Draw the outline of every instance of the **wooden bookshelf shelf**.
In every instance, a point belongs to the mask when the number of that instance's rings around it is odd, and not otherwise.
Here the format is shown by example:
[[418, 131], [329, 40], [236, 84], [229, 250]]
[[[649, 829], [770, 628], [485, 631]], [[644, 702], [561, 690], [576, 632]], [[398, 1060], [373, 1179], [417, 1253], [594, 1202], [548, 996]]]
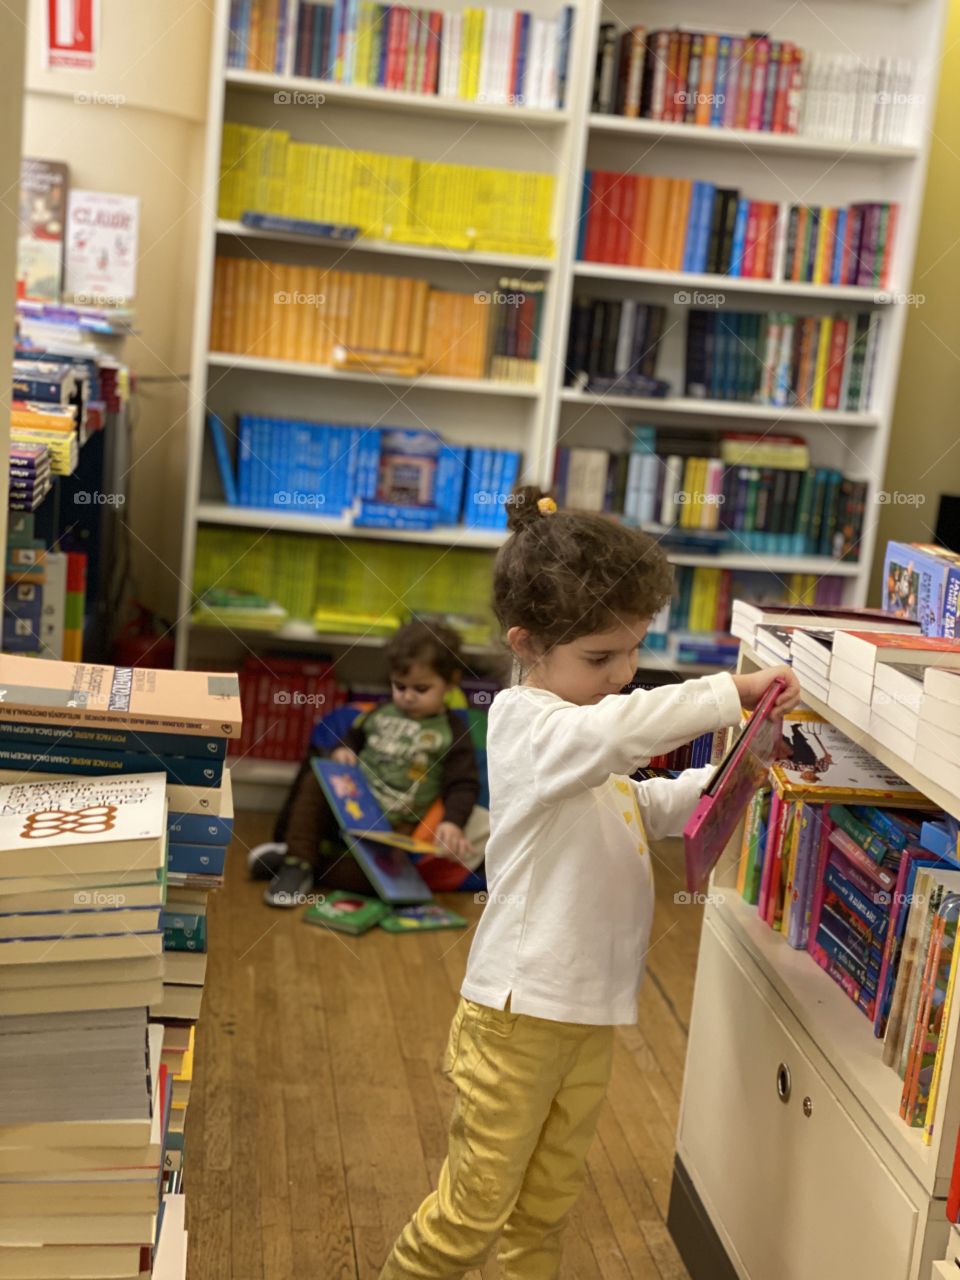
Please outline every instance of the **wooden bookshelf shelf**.
[[[826, 718], [852, 740], [856, 742], [933, 802], [960, 820], [960, 797], [926, 778], [912, 763], [905, 760], [886, 747], [884, 743], [850, 721], [820, 699], [804, 690], [802, 696], [804, 705]], [[745, 658], [752, 664], [759, 668], [771, 665], [751, 647], [744, 644], [741, 648]]]
[[324, 240], [313, 236], [270, 231], [247, 227], [239, 221], [218, 220], [215, 226], [216, 234], [241, 239], [252, 239], [333, 249], [342, 254], [349, 252], [375, 253], [421, 260], [433, 260], [471, 265], [501, 267], [506, 270], [550, 271], [556, 266], [553, 259], [528, 255], [512, 255], [484, 252], [448, 250], [438, 246], [405, 244], [393, 241], [360, 238], [355, 241]]
[[637, 119], [593, 113], [589, 118], [589, 127], [592, 133], [622, 135], [632, 138], [649, 139], [699, 146], [745, 149], [752, 152], [831, 158], [841, 161], [886, 162], [902, 162], [916, 160], [921, 150], [915, 146], [824, 140], [797, 135], [681, 124], [647, 119]]
[[[296, 76], [286, 76], [234, 69], [223, 72], [227, 87], [265, 94], [323, 94], [324, 103], [343, 104], [392, 112], [399, 111], [434, 116], [469, 117], [478, 121], [501, 121], [521, 123], [528, 127], [544, 127], [557, 128], [568, 123], [571, 117], [568, 109], [540, 109], [444, 98], [436, 96], [345, 84]], [[286, 105], [289, 100], [281, 98], [277, 105]]]
[[407, 378], [391, 375], [343, 370], [323, 365], [218, 352], [211, 352], [208, 357], [208, 364], [214, 367], [294, 376], [425, 390], [450, 391], [467, 394], [480, 394], [507, 398], [536, 399], [539, 394], [537, 387], [532, 385], [497, 382], [487, 379], [458, 378], [425, 374], [414, 378]]
[[693, 416], [700, 418], [743, 419], [799, 425], [874, 428], [879, 427], [879, 419], [875, 414], [764, 405], [732, 401], [722, 401], [679, 396], [662, 398], [583, 392], [570, 388], [564, 388], [560, 396], [561, 403], [586, 407], [601, 406], [632, 409], [646, 416]]
[[[678, 295], [689, 295], [701, 291], [714, 295], [754, 294], [778, 298], [814, 298], [822, 302], [849, 302], [869, 306], [896, 306], [894, 299], [897, 295], [889, 288], [828, 285], [736, 277], [709, 273], [689, 273], [630, 267], [617, 264], [577, 261], [574, 265], [574, 274], [581, 279], [613, 280], [623, 284], [644, 284], [666, 289], [674, 289]], [[678, 300], [682, 305], [697, 305], [694, 298], [681, 296]], [[705, 308], [714, 305], [710, 300], [703, 300]]]
[[287, 512], [281, 509], [263, 509], [205, 502], [198, 504], [197, 523], [208, 523], [350, 538], [430, 544], [434, 545], [494, 549], [500, 546], [507, 536], [502, 530], [475, 529], [458, 526], [442, 526], [427, 530], [415, 530], [356, 528], [347, 520], [326, 518], [309, 513]]

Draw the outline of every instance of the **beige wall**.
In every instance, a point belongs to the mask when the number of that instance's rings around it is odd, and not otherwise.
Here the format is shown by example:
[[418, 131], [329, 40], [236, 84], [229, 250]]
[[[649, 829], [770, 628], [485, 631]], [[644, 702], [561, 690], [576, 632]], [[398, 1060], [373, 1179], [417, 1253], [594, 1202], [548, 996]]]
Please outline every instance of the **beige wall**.
[[181, 553], [182, 505], [187, 389], [177, 378], [188, 374], [198, 228], [212, 13], [205, 0], [102, 0], [101, 47], [95, 72], [46, 71], [42, 63], [45, 0], [29, 0], [29, 42], [23, 136], [23, 153], [68, 162], [72, 186], [140, 196], [141, 212], [136, 308], [139, 336], [125, 343], [124, 356], [139, 377], [171, 379], [163, 382], [143, 381], [132, 407], [131, 465], [127, 485], [135, 584], [140, 599], [173, 618]]
[[[0, 7], [0, 119], [3, 123], [0, 134], [0, 258], [0, 350], [9, 352], [12, 344], [16, 271], [16, 238], [20, 153], [20, 135], [26, 32], [26, 0], [6, 0]], [[6, 474], [9, 458], [9, 412], [0, 414], [0, 468]], [[6, 503], [0, 503], [0, 546], [6, 547], [7, 525]], [[7, 380], [0, 395], [0, 409], [9, 405], [10, 384]]]
[[869, 604], [879, 604], [884, 547], [890, 538], [932, 542], [939, 494], [946, 492], [960, 495], [960, 0], [951, 0], [945, 39], [928, 174], [911, 292], [924, 300], [909, 309], [884, 487], [885, 491], [919, 496], [918, 505], [888, 503], [881, 509]]

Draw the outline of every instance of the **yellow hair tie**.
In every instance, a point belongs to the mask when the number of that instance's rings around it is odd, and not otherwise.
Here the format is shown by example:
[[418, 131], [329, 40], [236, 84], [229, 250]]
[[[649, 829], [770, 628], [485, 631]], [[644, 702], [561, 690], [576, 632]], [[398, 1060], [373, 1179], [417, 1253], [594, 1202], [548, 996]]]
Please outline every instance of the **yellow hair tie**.
[[537, 502], [537, 506], [541, 515], [547, 516], [556, 513], [557, 509], [557, 505], [554, 499], [549, 496], [543, 496]]

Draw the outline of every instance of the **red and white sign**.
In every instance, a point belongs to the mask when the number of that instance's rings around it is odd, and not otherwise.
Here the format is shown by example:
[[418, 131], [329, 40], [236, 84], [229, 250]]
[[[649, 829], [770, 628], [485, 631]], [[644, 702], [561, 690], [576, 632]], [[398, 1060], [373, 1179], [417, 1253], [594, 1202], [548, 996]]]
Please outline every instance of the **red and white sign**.
[[47, 69], [64, 68], [90, 70], [95, 68], [100, 29], [100, 0], [46, 0], [47, 26], [45, 54]]

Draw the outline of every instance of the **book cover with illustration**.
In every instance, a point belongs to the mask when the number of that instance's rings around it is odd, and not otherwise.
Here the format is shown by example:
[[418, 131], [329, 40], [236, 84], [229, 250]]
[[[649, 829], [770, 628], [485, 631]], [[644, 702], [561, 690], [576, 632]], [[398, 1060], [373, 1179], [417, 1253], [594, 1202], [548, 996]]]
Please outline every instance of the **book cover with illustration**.
[[34, 781], [0, 786], [0, 877], [35, 877], [75, 871], [106, 871], [154, 868], [164, 864], [166, 837], [166, 778], [161, 774], [144, 774], [110, 778]]
[[781, 754], [771, 768], [772, 781], [780, 793], [790, 799], [805, 799], [822, 803], [847, 800], [866, 799], [875, 804], [889, 803], [907, 807], [929, 807], [929, 800], [817, 713], [802, 708], [789, 713], [783, 720]]
[[61, 162], [24, 157], [21, 161], [19, 193], [19, 219], [17, 253], [17, 276], [24, 299], [56, 302], [61, 299], [68, 178], [68, 166]]
[[338, 890], [325, 895], [324, 899], [308, 907], [304, 914], [304, 919], [307, 923], [319, 925], [355, 936], [359, 936], [373, 928], [390, 912], [390, 907], [379, 899], [345, 891]]
[[344, 764], [332, 760], [316, 758], [312, 762], [312, 766], [337, 820], [344, 832], [374, 843], [388, 845], [407, 853], [436, 855], [439, 847], [433, 842], [420, 840], [392, 829], [370, 787], [360, 766]]
[[702, 796], [684, 829], [684, 837], [687, 889], [692, 893], [700, 888], [722, 853], [753, 795], [764, 783], [780, 737], [779, 719], [773, 716], [773, 706], [786, 685], [782, 678], [773, 681], [752, 713], [744, 729], [704, 789]]
[[389, 914], [379, 920], [380, 927], [388, 932], [403, 933], [465, 928], [468, 923], [466, 919], [455, 912], [435, 903], [397, 907]]

